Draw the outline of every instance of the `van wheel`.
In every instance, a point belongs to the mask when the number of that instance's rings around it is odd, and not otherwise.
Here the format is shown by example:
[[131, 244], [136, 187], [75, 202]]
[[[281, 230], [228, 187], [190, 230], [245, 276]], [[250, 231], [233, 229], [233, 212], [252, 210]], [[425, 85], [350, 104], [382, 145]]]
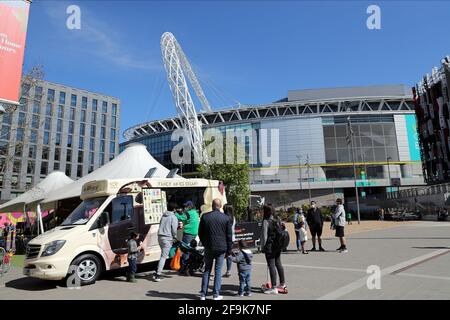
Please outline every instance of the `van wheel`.
[[81, 285], [89, 285], [95, 283], [99, 277], [102, 271], [102, 265], [98, 257], [94, 255], [90, 254], [83, 254], [75, 259], [71, 264], [71, 269], [74, 275]]

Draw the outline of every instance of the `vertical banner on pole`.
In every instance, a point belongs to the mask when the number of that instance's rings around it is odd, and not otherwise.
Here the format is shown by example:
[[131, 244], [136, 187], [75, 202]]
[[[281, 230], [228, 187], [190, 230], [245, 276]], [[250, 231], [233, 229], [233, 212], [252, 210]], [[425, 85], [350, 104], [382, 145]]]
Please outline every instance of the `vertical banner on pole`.
[[20, 85], [26, 37], [30, 1], [26, 0], [18, 0], [14, 1], [4, 0], [0, 0], [0, 102], [18, 104], [20, 89]]

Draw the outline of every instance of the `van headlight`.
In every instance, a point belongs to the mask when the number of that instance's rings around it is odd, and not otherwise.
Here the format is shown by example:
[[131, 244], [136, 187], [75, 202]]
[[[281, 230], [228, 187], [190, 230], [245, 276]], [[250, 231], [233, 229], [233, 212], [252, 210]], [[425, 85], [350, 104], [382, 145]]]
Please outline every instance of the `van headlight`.
[[64, 240], [56, 240], [45, 245], [43, 252], [41, 256], [43, 257], [46, 256], [50, 256], [56, 253], [62, 248], [66, 241]]

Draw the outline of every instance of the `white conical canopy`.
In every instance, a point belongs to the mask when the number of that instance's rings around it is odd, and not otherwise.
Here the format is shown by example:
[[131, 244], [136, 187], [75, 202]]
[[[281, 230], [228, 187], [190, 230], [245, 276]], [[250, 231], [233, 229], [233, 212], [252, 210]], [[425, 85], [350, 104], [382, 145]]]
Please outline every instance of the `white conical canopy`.
[[148, 171], [152, 168], [156, 168], [156, 172], [154, 173], [153, 177], [165, 178], [170, 171], [153, 158], [147, 150], [144, 144], [136, 143], [132, 143], [127, 146], [125, 150], [112, 160], [89, 174], [70, 184], [54, 192], [46, 197], [42, 202], [47, 203], [69, 198], [78, 197], [81, 195], [82, 187], [85, 183], [96, 180], [113, 179], [131, 179], [135, 178], [140, 179], [144, 178]]
[[53, 171], [43, 180], [37, 184], [32, 188], [26, 192], [15, 198], [7, 202], [0, 206], [0, 212], [6, 212], [23, 211], [25, 205], [27, 205], [31, 210], [34, 204], [34, 207], [41, 200], [47, 197], [51, 193], [56, 191], [73, 182], [73, 180], [65, 175], [63, 172], [57, 171]]

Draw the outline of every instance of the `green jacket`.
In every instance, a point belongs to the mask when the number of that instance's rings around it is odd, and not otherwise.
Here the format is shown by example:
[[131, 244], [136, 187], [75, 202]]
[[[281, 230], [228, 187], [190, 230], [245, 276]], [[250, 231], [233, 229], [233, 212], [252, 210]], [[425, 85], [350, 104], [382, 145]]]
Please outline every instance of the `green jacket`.
[[196, 209], [192, 208], [193, 209], [188, 210], [186, 215], [186, 212], [182, 214], [175, 213], [175, 214], [179, 221], [183, 222], [184, 229], [183, 232], [195, 236], [197, 236], [199, 227], [199, 214]]

